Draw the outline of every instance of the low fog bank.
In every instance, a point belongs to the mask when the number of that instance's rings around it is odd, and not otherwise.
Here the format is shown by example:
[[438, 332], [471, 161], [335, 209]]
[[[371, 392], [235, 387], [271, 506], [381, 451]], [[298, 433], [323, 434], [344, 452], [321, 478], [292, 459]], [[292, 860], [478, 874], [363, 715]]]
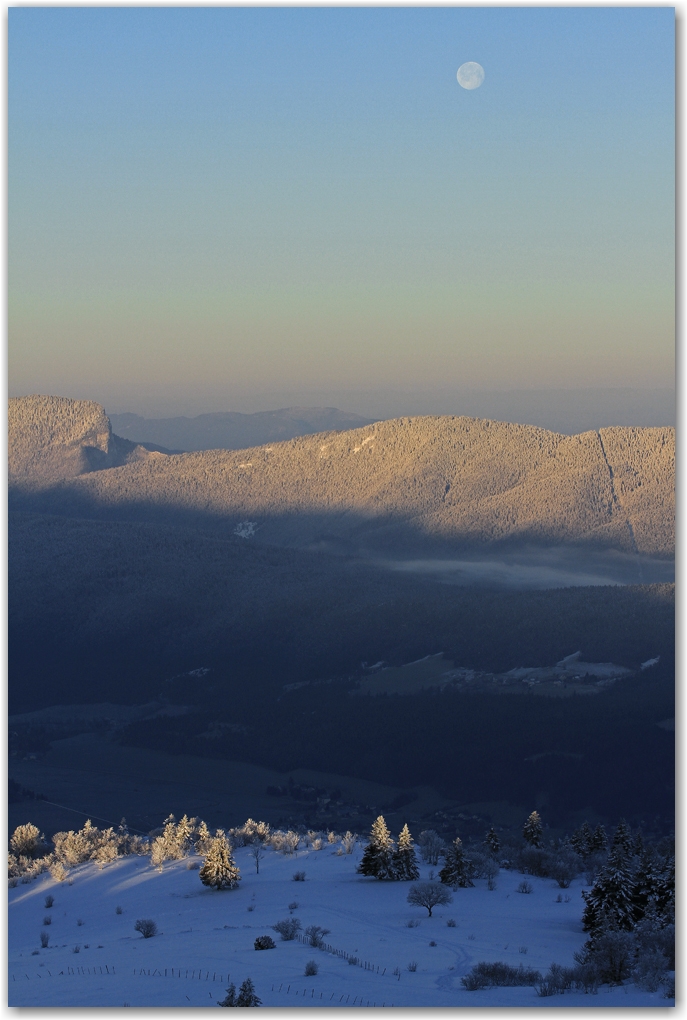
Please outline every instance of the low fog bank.
[[473, 557], [432, 559], [392, 560], [377, 560], [378, 565], [389, 570], [422, 576], [453, 585], [506, 589], [550, 589], [567, 587], [663, 583], [674, 582], [675, 561], [631, 555], [610, 550], [600, 553], [566, 547], [555, 547], [544, 549], [526, 547], [515, 551], [498, 553], [493, 555], [477, 554]]

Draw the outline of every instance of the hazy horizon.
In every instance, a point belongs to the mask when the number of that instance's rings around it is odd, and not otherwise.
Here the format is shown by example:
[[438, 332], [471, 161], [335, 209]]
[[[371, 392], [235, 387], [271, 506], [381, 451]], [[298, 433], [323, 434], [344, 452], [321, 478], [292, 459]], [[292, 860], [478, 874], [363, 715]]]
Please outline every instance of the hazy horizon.
[[[672, 8], [12, 8], [9, 12], [9, 340], [11, 392], [90, 396], [111, 408], [155, 415], [229, 409], [264, 409], [266, 394], [382, 392], [421, 396], [439, 390], [629, 388], [670, 389], [674, 374], [674, 14]], [[457, 85], [456, 69], [471, 59], [484, 65], [486, 80], [471, 92]], [[374, 405], [363, 413], [388, 414]]]

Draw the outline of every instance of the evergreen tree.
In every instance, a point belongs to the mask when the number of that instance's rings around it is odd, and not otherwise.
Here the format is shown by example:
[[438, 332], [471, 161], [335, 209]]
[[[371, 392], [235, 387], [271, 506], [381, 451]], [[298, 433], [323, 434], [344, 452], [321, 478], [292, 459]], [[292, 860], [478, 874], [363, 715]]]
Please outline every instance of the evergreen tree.
[[370, 840], [364, 851], [361, 862], [357, 869], [358, 873], [383, 879], [394, 879], [394, 842], [386, 825], [384, 817], [380, 815], [373, 824], [371, 829]]
[[656, 904], [659, 881], [654, 854], [649, 849], [645, 849], [641, 855], [634, 875], [632, 893], [633, 918], [636, 923], [644, 917], [651, 904]]
[[590, 842], [590, 853], [599, 853], [606, 849], [608, 845], [608, 840], [604, 825], [598, 824], [592, 834]]
[[236, 1003], [236, 1007], [257, 1007], [261, 1005], [261, 1001], [256, 994], [252, 980], [247, 977], [240, 987]]
[[228, 988], [225, 999], [219, 1002], [218, 1005], [222, 1007], [234, 1007], [237, 1005], [236, 1000], [237, 997], [235, 984], [231, 983]]
[[472, 866], [466, 857], [462, 842], [459, 836], [454, 841], [445, 852], [445, 863], [439, 874], [440, 882], [455, 889], [459, 887], [466, 888], [474, 885], [471, 878]]
[[536, 810], [530, 814], [525, 823], [523, 829], [523, 837], [528, 844], [537, 848], [541, 848], [542, 844], [543, 828], [540, 816]]
[[593, 835], [586, 819], [580, 828], [573, 833], [570, 839], [570, 845], [577, 854], [585, 860], [592, 852]]
[[219, 890], [236, 888], [240, 879], [240, 873], [231, 853], [231, 847], [224, 832], [219, 829], [208, 850], [204, 864], [199, 873], [200, 880], [204, 884], [215, 888]]
[[626, 858], [632, 856], [633, 850], [631, 830], [623, 818], [621, 820], [615, 830], [611, 846], [611, 852], [617, 848], [621, 848]]
[[607, 863], [599, 875], [591, 890], [582, 892], [586, 904], [583, 913], [583, 929], [591, 933], [593, 940], [605, 930], [623, 929], [630, 930], [633, 925], [633, 905], [632, 901], [633, 879], [627, 857], [621, 844], [612, 849]]
[[402, 881], [415, 881], [419, 879], [420, 875], [412, 837], [406, 823], [399, 835], [396, 849], [393, 854], [392, 861], [395, 879]]
[[497, 856], [500, 850], [501, 844], [497, 834], [493, 826], [492, 826], [486, 836], [484, 842], [484, 844], [492, 855]]

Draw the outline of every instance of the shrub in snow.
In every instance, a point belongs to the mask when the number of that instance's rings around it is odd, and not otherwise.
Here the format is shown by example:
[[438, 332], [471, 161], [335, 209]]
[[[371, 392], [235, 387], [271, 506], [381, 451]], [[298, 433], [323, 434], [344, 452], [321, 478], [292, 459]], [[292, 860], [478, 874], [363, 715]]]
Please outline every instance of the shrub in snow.
[[15, 877], [11, 877], [8, 881], [8, 887], [11, 888], [15, 888], [18, 884], [18, 879]]
[[414, 928], [419, 926], [421, 922], [417, 919], [415, 918], [411, 918], [406, 922], [406, 926], [409, 928]]
[[276, 944], [270, 935], [264, 935], [255, 939], [254, 944], [254, 950], [264, 950], [276, 948]]
[[436, 866], [445, 846], [445, 841], [433, 830], [423, 830], [418, 838], [418, 844], [423, 861], [428, 864]]
[[72, 950], [73, 953], [76, 954], [80, 953], [80, 947], [79, 945], [75, 945]]
[[46, 926], [50, 926], [52, 922], [52, 918], [50, 915], [46, 915], [43, 920], [43, 925]]
[[575, 877], [582, 869], [582, 862], [580, 857], [572, 850], [567, 850], [563, 848], [555, 854], [555, 858], [548, 868], [551, 877], [555, 879], [560, 888], [568, 888]]
[[305, 966], [304, 973], [305, 976], [313, 976], [317, 975], [318, 971], [318, 964], [314, 961], [308, 961]]
[[297, 850], [300, 842], [300, 838], [299, 834], [291, 830], [285, 832], [281, 830], [277, 830], [270, 836], [270, 843], [275, 850], [285, 855], [293, 855]]
[[357, 835], [353, 834], [348, 829], [341, 838], [341, 844], [343, 851], [347, 854], [351, 854], [355, 847], [357, 840]]
[[78, 920], [77, 918], [77, 926], [83, 926], [84, 924], [84, 923], [83, 919], [79, 918]]
[[330, 930], [317, 925], [310, 925], [305, 930], [305, 934], [311, 946], [318, 948], [324, 944], [324, 936], [330, 933]]
[[272, 926], [272, 930], [276, 931], [280, 936], [282, 940], [287, 941], [294, 940], [297, 934], [300, 930], [302, 926], [299, 918], [288, 918]]
[[40, 937], [41, 948], [47, 948], [49, 943], [49, 933], [42, 931], [41, 930]]
[[117, 913], [115, 914], [121, 915], [123, 911], [122, 907], [121, 906], [117, 906], [115, 912]]
[[151, 938], [157, 934], [157, 925], [155, 921], [151, 919], [140, 919], [135, 922], [134, 929], [135, 931], [139, 931], [144, 939]]
[[474, 966], [468, 974], [461, 978], [461, 982], [468, 992], [489, 987], [506, 987], [533, 986], [542, 982], [542, 976], [540, 972], [532, 968], [526, 968], [521, 965], [517, 968], [501, 962], [480, 962]]
[[453, 898], [447, 888], [440, 883], [432, 882], [421, 882], [411, 887], [407, 899], [408, 903], [424, 907], [428, 910], [428, 916], [431, 917], [433, 908], [438, 905], [444, 905], [452, 902]]
[[293, 874], [292, 879], [294, 881], [305, 881], [305, 871], [298, 871]]
[[200, 862], [196, 859], [190, 859], [186, 865], [187, 870], [191, 871], [195, 871], [200, 869]]
[[524, 880], [519, 883], [517, 888], [517, 892], [524, 894], [528, 894], [532, 893], [533, 889], [532, 885], [528, 881]]
[[299, 905], [298, 901], [293, 901], [288, 905], [288, 909], [291, 911], [298, 909]]
[[448, 927], [456, 927], [456, 921], [453, 919], [448, 919], [446, 923]]
[[348, 958], [348, 964], [352, 966], [356, 966], [360, 963], [359, 959], [355, 956], [351, 956], [349, 957]]
[[54, 903], [54, 897], [51, 895], [46, 895], [44, 903], [45, 908], [49, 909], [53, 907]]
[[413, 961], [409, 963], [408, 962], [407, 968], [409, 972], [416, 972], [417, 970], [417, 962]]
[[236, 889], [240, 880], [240, 873], [231, 853], [231, 847], [224, 832], [218, 829], [216, 835], [211, 844], [206, 856], [205, 862], [199, 873], [200, 880], [205, 885], [216, 888], [217, 890]]

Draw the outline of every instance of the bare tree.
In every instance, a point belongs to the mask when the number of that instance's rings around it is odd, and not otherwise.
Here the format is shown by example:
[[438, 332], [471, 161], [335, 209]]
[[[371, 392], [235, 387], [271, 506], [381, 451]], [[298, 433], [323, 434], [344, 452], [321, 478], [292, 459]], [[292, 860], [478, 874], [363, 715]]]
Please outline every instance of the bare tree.
[[256, 874], [259, 874], [260, 861], [266, 856], [263, 843], [259, 839], [255, 839], [251, 844], [249, 850], [249, 855], [254, 859], [256, 866]]
[[428, 916], [432, 917], [432, 910], [434, 906], [448, 904], [453, 901], [453, 897], [445, 886], [440, 883], [432, 882], [421, 882], [411, 887], [406, 900], [412, 905], [423, 906], [428, 910]]

